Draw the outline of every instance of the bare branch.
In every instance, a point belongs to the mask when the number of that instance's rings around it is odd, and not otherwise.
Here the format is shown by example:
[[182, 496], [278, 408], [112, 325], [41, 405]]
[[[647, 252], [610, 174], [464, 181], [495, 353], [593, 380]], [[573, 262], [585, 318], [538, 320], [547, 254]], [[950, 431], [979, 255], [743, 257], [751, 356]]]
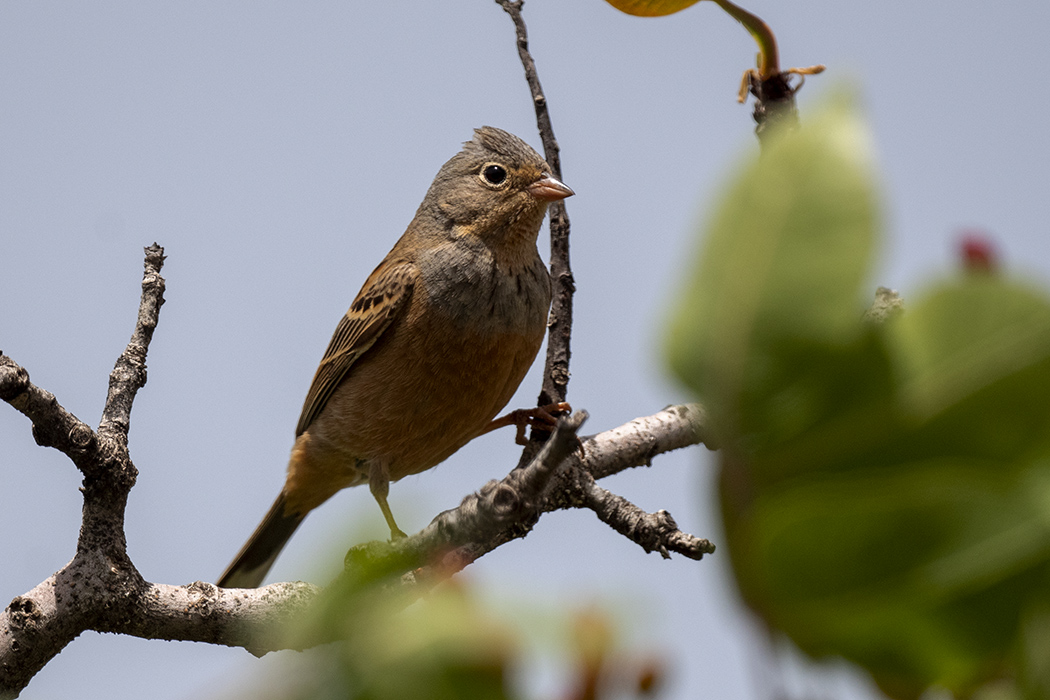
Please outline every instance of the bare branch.
[[[281, 583], [254, 590], [223, 590], [203, 582], [179, 587], [144, 582], [125, 553], [122, 525], [126, 491], [105, 495], [96, 487], [86, 488], [85, 521], [76, 557], [67, 566], [24, 595], [16, 597], [0, 615], [0, 698], [14, 697], [45, 664], [86, 628], [154, 639], [198, 641], [243, 647], [258, 656], [271, 650], [323, 643], [326, 639], [297, 640], [284, 634], [285, 622], [295, 619], [319, 596], [320, 588], [302, 583]], [[672, 518], [663, 510], [651, 515], [595, 484], [593, 479], [650, 462], [658, 454], [702, 441], [706, 433], [703, 411], [696, 405], [676, 406], [586, 439], [581, 453], [576, 435], [587, 415], [582, 411], [560, 422], [553, 435], [527, 466], [514, 469], [504, 480], [491, 482], [456, 508], [441, 514], [419, 534], [393, 544], [375, 542], [355, 547], [348, 556], [350, 563], [394, 562], [404, 571], [414, 571], [410, 583], [427, 584], [462, 568], [505, 542], [525, 536], [543, 513], [565, 507], [586, 507], [648, 551], [678, 552], [695, 559], [713, 550], [708, 542], [678, 531]], [[48, 421], [84, 425], [61, 408], [49, 393], [32, 385], [24, 369], [0, 355], [0, 395], [35, 420], [42, 413]], [[106, 478], [85, 480], [86, 484], [110, 483]], [[102, 438], [98, 443], [112, 446], [115, 440]]]
[[[541, 406], [566, 401], [571, 351], [571, 338], [575, 284], [572, 274], [569, 253], [570, 224], [564, 201], [556, 201], [549, 207], [551, 244], [551, 272], [554, 292], [548, 327], [548, 343], [543, 385], [537, 404]], [[518, 51], [532, 96], [545, 157], [556, 178], [562, 179], [559, 148], [554, 134], [546, 99], [542, 90], [534, 61], [528, 49], [527, 29], [521, 14], [522, 0], [495, 0], [510, 15], [515, 25]]]
[[433, 567], [445, 575], [458, 571], [504, 543], [527, 535], [543, 513], [566, 508], [591, 508], [605, 522], [650, 551], [674, 551], [696, 559], [715, 550], [709, 542], [678, 531], [673, 519], [664, 511], [650, 515], [620, 497], [601, 489], [608, 497], [593, 490], [594, 480], [632, 467], [648, 465], [656, 455], [702, 442], [707, 433], [704, 411], [696, 404], [669, 407], [662, 411], [584, 440], [578, 451], [575, 435], [586, 414], [581, 412], [561, 421], [551, 439], [526, 467], [517, 468], [501, 481], [491, 481], [477, 493], [467, 497], [459, 507], [439, 514], [429, 526], [417, 534], [395, 542], [371, 542], [354, 547], [347, 555], [348, 565], [388, 567], [396, 565], [406, 571], [419, 567]]
[[596, 513], [600, 519], [621, 534], [640, 545], [647, 552], [657, 551], [666, 559], [670, 559], [670, 551], [677, 552], [691, 559], [700, 560], [704, 554], [712, 554], [715, 550], [714, 544], [705, 539], [701, 539], [680, 531], [671, 515], [665, 509], [650, 514], [625, 499], [597, 485], [589, 474], [583, 472], [584, 504]]
[[164, 280], [158, 275], [164, 260], [163, 249], [155, 244], [145, 250], [145, 270], [137, 324], [127, 348], [118, 359], [110, 379], [109, 393], [98, 433], [60, 406], [53, 395], [31, 383], [26, 371], [9, 358], [0, 354], [0, 396], [33, 421], [33, 431], [38, 444], [55, 447], [68, 455], [84, 475], [82, 523], [74, 559], [27, 594], [17, 597], [0, 616], [0, 697], [17, 695], [35, 673], [86, 628], [108, 631], [134, 617], [126, 610], [140, 600], [147, 585], [127, 555], [123, 520], [127, 499], [137, 474], [126, 449], [131, 407], [137, 391], [145, 382], [145, 357], [163, 299]]
[[[587, 442], [584, 449], [596, 451], [566, 467], [567, 477], [559, 480], [536, 514], [563, 507], [590, 507], [606, 522], [650, 551], [658, 550], [666, 557], [669, 549], [697, 559], [713, 550], [711, 543], [679, 532], [670, 515], [663, 511], [650, 515], [625, 500], [597, 486], [593, 480], [632, 466], [648, 464], [654, 454], [703, 440], [703, 415], [698, 406], [673, 408], [676, 413], [640, 420], [658, 423], [665, 418], [676, 428], [669, 437], [659, 440], [641, 424], [624, 426], [618, 434]], [[569, 257], [569, 222], [563, 200], [550, 207], [551, 265], [554, 293], [549, 324], [547, 356], [539, 405], [565, 401], [570, 373], [572, 314], [572, 299], [575, 288]], [[511, 17], [515, 26], [518, 52], [531, 93], [547, 161], [556, 177], [561, 178], [559, 147], [554, 135], [546, 98], [542, 90], [534, 61], [528, 49], [527, 29], [521, 13], [524, 0], [495, 0]], [[519, 521], [516, 529], [482, 537], [460, 548], [470, 550], [462, 558], [467, 564], [491, 549], [486, 543], [500, 543], [527, 534], [534, 521]], [[522, 454], [521, 465], [531, 459], [535, 449], [534, 442]], [[501, 481], [501, 488], [513, 489]]]
[[33, 384], [30, 380], [28, 372], [9, 357], [0, 353], [0, 397], [32, 421], [33, 436], [38, 445], [55, 448], [68, 456], [81, 471], [89, 469], [97, 452], [97, 436], [90, 427], [60, 405], [53, 394]]
[[145, 268], [138, 320], [130, 342], [117, 361], [110, 377], [109, 391], [98, 433], [59, 404], [53, 394], [32, 384], [27, 371], [8, 357], [0, 353], [0, 397], [33, 421], [33, 435], [39, 445], [53, 447], [66, 454], [87, 477], [95, 477], [126, 458], [127, 435], [131, 408], [136, 393], [146, 382], [145, 358], [163, 299], [164, 281], [159, 272], [164, 260], [163, 248], [155, 244], [146, 249]]
[[0, 700], [16, 697], [38, 671], [56, 655], [84, 629], [79, 620], [65, 611], [59, 612], [57, 603], [55, 574], [24, 595], [14, 598], [4, 611], [0, 613]]
[[[257, 656], [276, 649], [302, 648], [302, 644], [286, 633], [290, 623], [300, 618], [320, 590], [308, 583], [283, 583], [252, 590], [220, 589], [209, 583], [196, 582], [187, 586], [142, 583], [125, 589], [128, 579], [115, 574], [103, 582], [91, 565], [75, 561], [27, 593], [14, 599], [0, 614], [0, 698], [14, 697], [48, 661], [85, 629], [118, 633], [149, 639], [193, 641], [243, 647]], [[328, 640], [316, 639], [311, 643], [320, 643]]]
[[579, 465], [596, 479], [601, 479], [629, 468], [641, 466], [650, 466], [652, 457], [684, 447], [703, 443], [710, 449], [717, 449], [710, 435], [705, 412], [699, 404], [672, 405], [653, 415], [635, 419], [621, 426], [585, 439], [585, 458], [581, 459]]
[[99, 432], [110, 438], [120, 440], [126, 448], [132, 405], [137, 391], [145, 385], [147, 379], [145, 362], [148, 348], [158, 321], [160, 307], [164, 302], [165, 279], [159, 274], [165, 260], [163, 248], [155, 243], [145, 249], [144, 275], [142, 282], [142, 293], [136, 326], [128, 345], [118, 359], [110, 376], [108, 395], [99, 428]]
[[370, 542], [355, 547], [347, 555], [348, 564], [383, 567], [385, 562], [398, 561], [406, 571], [441, 560], [440, 567], [445, 573], [454, 573], [506, 542], [527, 534], [539, 518], [542, 500], [551, 477], [577, 446], [577, 431], [587, 417], [586, 412], [581, 411], [560, 420], [551, 437], [526, 466], [516, 468], [500, 481], [490, 481], [481, 489], [465, 498], [459, 507], [441, 513], [425, 528], [413, 536], [392, 542]]
[[[280, 649], [304, 649], [303, 642], [286, 633], [291, 624], [302, 617], [308, 607], [320, 593], [320, 588], [305, 582], [276, 583], [259, 589], [221, 589], [210, 583], [197, 581], [187, 586], [149, 584], [140, 592], [125, 618], [108, 620], [113, 624], [95, 626], [97, 630], [126, 634], [143, 638], [203, 642], [244, 648], [256, 656]], [[314, 644], [330, 640], [315, 639]]]

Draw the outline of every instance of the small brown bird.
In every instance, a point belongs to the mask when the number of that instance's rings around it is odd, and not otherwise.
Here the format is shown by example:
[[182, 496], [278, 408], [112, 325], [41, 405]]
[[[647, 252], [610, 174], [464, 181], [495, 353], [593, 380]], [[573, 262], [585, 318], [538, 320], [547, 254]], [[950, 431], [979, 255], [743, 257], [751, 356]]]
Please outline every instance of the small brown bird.
[[305, 516], [341, 489], [368, 482], [394, 538], [402, 537], [387, 502], [389, 483], [437, 465], [492, 425], [493, 418], [509, 401], [536, 356], [544, 335], [551, 298], [550, 277], [535, 244], [549, 203], [573, 195], [573, 191], [551, 175], [549, 165], [520, 138], [494, 127], [482, 127], [439, 171], [407, 230], [367, 280], [337, 327], [308, 391], [297, 427], [284, 487], [264, 519], [217, 583], [223, 587], [257, 587]]

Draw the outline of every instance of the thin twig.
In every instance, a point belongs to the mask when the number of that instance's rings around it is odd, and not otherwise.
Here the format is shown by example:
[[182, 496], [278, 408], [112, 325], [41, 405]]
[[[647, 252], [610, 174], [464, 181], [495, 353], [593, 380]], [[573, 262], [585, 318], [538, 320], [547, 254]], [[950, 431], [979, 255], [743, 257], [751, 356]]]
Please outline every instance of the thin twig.
[[789, 72], [777, 72], [765, 79], [751, 74], [748, 89], [755, 99], [753, 118], [756, 123], [755, 133], [763, 145], [768, 142], [767, 136], [774, 131], [776, 126], [789, 129], [798, 128], [799, 120], [795, 97], [798, 86], [791, 85]]
[[8, 356], [0, 352], [0, 398], [31, 420], [33, 436], [40, 446], [53, 447], [69, 457], [80, 470], [85, 473], [91, 470], [97, 451], [97, 436], [89, 426], [59, 404], [53, 394], [33, 384], [27, 371]]
[[671, 515], [665, 510], [648, 513], [624, 498], [597, 485], [589, 474], [582, 472], [585, 505], [596, 513], [600, 519], [622, 535], [640, 545], [647, 552], [658, 551], [664, 559], [671, 559], [670, 552], [674, 551], [691, 559], [700, 560], [704, 554], [712, 554], [716, 548], [710, 541], [681, 532]]
[[[571, 340], [573, 313], [573, 295], [575, 287], [570, 264], [569, 247], [570, 224], [564, 201], [557, 201], [550, 206], [551, 270], [553, 285], [553, 300], [550, 314], [546, 362], [542, 389], [537, 404], [542, 406], [565, 401], [570, 374]], [[523, 0], [495, 0], [510, 15], [515, 25], [518, 52], [531, 93], [546, 161], [551, 167], [553, 176], [561, 180], [559, 147], [555, 138], [546, 99], [541, 87], [535, 63], [528, 49], [527, 29], [521, 14]]]
[[160, 275], [165, 259], [163, 248], [156, 243], [145, 249], [144, 274], [142, 282], [142, 293], [136, 326], [128, 345], [118, 359], [110, 376], [108, 394], [99, 429], [100, 434], [121, 441], [126, 445], [132, 405], [138, 390], [144, 386], [147, 378], [145, 361], [151, 339], [158, 322], [160, 308], [164, 301], [165, 279]]

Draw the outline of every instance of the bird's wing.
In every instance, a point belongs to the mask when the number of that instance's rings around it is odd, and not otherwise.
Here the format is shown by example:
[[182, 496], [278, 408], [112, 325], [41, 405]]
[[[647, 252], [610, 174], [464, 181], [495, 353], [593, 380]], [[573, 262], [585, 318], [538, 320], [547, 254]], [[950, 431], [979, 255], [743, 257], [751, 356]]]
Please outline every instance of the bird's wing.
[[296, 437], [302, 434], [321, 411], [336, 388], [358, 358], [368, 350], [399, 314], [403, 312], [411, 295], [418, 273], [415, 265], [404, 260], [384, 261], [370, 276], [336, 329], [309, 389], [296, 430]]

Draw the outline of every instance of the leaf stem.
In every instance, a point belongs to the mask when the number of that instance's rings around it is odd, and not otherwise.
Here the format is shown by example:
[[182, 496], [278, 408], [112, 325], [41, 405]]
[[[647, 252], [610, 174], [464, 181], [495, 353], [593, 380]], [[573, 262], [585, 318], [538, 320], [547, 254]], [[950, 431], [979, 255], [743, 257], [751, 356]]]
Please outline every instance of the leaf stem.
[[760, 78], [764, 80], [780, 73], [778, 50], [775, 37], [770, 27], [762, 19], [727, 0], [713, 0], [718, 6], [743, 25], [755, 40], [759, 47], [758, 62], [757, 66]]

